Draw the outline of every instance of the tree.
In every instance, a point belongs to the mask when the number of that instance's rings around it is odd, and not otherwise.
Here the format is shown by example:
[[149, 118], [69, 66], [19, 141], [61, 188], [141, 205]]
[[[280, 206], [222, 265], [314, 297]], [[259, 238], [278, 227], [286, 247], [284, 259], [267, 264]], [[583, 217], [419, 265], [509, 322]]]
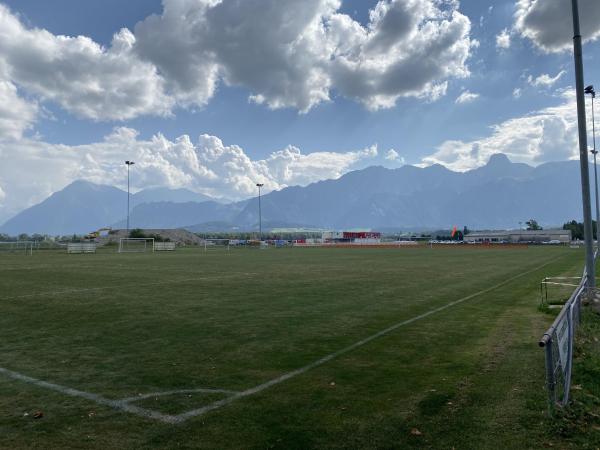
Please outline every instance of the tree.
[[[573, 219], [572, 221], [565, 223], [562, 228], [564, 230], [571, 230], [572, 239], [577, 240], [584, 240], [584, 224]], [[593, 238], [596, 239], [596, 221], [592, 221], [593, 234]]]
[[541, 230], [544, 229], [540, 226], [539, 225], [535, 219], [531, 219], [526, 222], [527, 228], [527, 230]]
[[129, 234], [129, 238], [146, 238], [146, 236], [143, 231], [143, 230], [139, 228], [134, 228], [136, 229], [132, 229]]

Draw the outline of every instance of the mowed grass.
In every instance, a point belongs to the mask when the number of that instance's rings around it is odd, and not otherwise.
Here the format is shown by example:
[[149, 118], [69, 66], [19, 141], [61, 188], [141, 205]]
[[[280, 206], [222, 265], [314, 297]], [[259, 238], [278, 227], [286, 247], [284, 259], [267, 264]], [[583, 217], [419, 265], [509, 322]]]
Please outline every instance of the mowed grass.
[[[456, 247], [419, 249], [287, 249], [211, 251], [192, 249], [162, 254], [117, 254], [112, 250], [92, 255], [71, 255], [39, 252], [32, 257], [0, 254], [0, 367], [42, 380], [115, 399], [163, 391], [206, 389], [244, 391], [297, 369], [394, 325], [496, 285], [504, 285], [408, 324], [324, 364], [263, 391], [177, 425], [162, 423], [0, 376], [0, 448], [330, 448], [539, 448], [554, 439], [547, 431], [543, 352], [535, 344], [553, 317], [539, 312], [539, 281], [545, 276], [580, 274], [583, 253], [574, 249], [543, 247], [517, 249]], [[137, 405], [171, 414], [180, 414], [223, 398], [214, 394], [181, 394], [146, 398]], [[42, 419], [31, 418], [36, 409], [45, 412]]]

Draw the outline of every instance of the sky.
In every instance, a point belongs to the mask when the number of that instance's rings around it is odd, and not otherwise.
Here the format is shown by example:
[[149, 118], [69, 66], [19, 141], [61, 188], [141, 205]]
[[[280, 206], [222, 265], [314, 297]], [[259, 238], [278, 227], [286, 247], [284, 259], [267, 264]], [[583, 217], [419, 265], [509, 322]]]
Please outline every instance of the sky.
[[[124, 188], [126, 184], [125, 160], [135, 160], [131, 178], [133, 192], [148, 187], [186, 188], [222, 199], [238, 200], [256, 195], [256, 182], [265, 183], [264, 192], [341, 176], [346, 172], [374, 165], [396, 168], [406, 164], [421, 165], [442, 164], [453, 170], [466, 171], [484, 165], [493, 153], [504, 152], [514, 161], [534, 165], [578, 156], [572, 48], [571, 2], [551, 0], [203, 0], [53, 0], [0, 0], [0, 223], [79, 178]], [[600, 1], [580, 0], [586, 82], [592, 85], [600, 67], [596, 54], [600, 48]]]

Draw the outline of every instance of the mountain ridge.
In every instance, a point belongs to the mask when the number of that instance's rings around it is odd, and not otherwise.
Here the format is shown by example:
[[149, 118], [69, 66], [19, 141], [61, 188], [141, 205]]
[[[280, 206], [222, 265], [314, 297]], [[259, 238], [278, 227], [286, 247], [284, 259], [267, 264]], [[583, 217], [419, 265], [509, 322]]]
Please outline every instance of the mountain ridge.
[[[542, 225], [558, 225], [581, 216], [581, 200], [578, 161], [546, 163], [535, 167], [520, 163], [514, 163], [504, 154], [495, 154], [484, 166], [465, 172], [455, 172], [441, 165], [423, 167], [405, 166], [393, 169], [375, 166], [349, 172], [337, 179], [322, 180], [305, 186], [293, 186], [261, 196], [263, 224], [296, 225], [335, 229], [363, 227], [377, 229], [427, 229], [465, 224], [471, 228], [516, 228], [518, 224], [533, 217]], [[0, 232], [37, 232], [60, 234], [88, 232], [102, 226], [124, 227], [126, 193], [116, 188], [82, 181], [76, 181], [39, 204], [25, 210], [0, 227]], [[138, 204], [132, 195], [131, 226], [143, 228], [167, 228], [212, 229], [219, 224], [227, 229], [254, 230], [258, 223], [258, 198], [224, 204], [187, 190], [167, 190], [160, 188], [153, 193], [146, 191]], [[84, 194], [74, 195], [79, 187]], [[82, 211], [88, 211], [84, 219]]]

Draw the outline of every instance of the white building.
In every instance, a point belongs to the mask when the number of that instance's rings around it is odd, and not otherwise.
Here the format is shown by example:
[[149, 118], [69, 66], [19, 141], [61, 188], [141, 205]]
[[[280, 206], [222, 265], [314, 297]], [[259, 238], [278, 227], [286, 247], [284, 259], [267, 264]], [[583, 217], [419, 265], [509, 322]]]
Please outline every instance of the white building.
[[571, 230], [548, 229], [550, 230], [510, 230], [480, 231], [472, 232], [464, 236], [464, 241], [468, 243], [526, 243], [530, 242], [539, 243], [545, 242], [562, 243], [569, 243], [571, 240]]

